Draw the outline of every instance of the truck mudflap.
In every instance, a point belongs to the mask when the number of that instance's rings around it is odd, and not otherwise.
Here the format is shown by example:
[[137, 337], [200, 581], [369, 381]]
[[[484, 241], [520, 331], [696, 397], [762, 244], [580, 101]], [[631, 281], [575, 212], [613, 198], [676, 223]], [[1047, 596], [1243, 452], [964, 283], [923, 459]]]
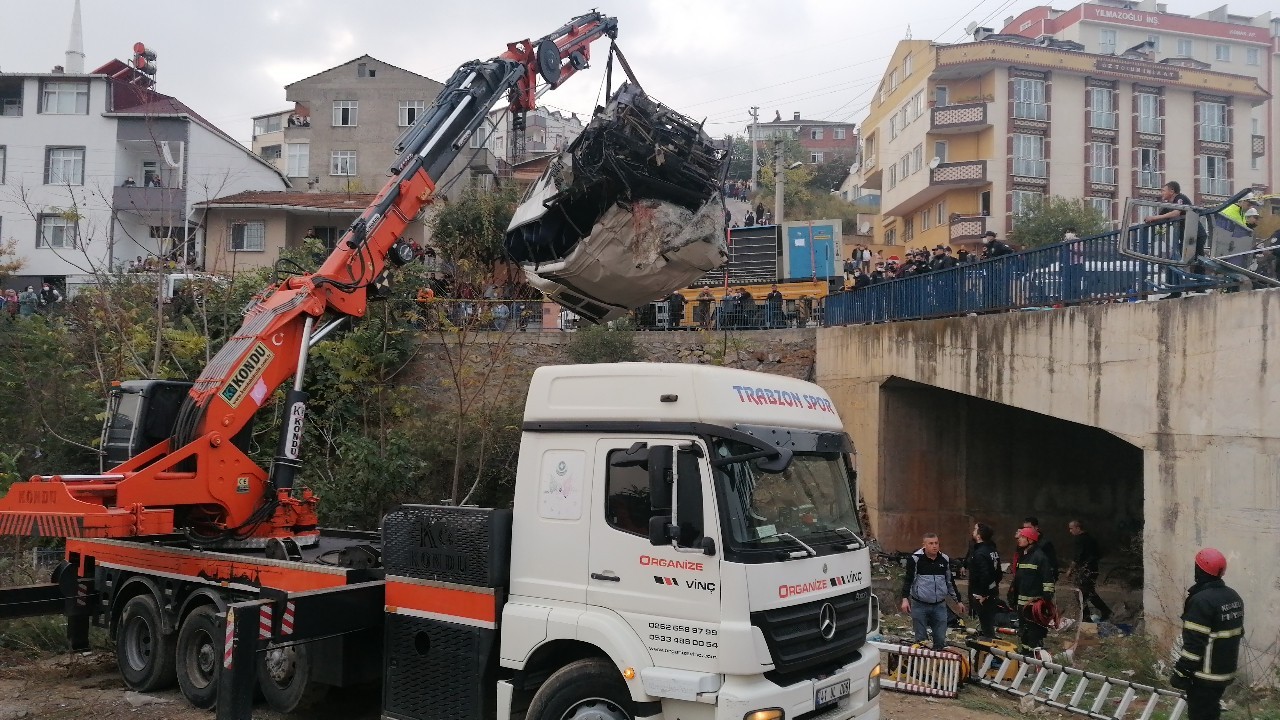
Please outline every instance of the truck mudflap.
[[[718, 694], [714, 714], [698, 714], [695, 703], [678, 703], [679, 717], [694, 720], [705, 717], [720, 720], [739, 720], [747, 714], [756, 710], [781, 707], [789, 718], [802, 716], [809, 720], [879, 720], [879, 682], [871, 683], [872, 672], [879, 664], [879, 652], [868, 646], [861, 650], [857, 659], [819, 679], [805, 680], [786, 686], [779, 686], [762, 675], [752, 676], [727, 676]], [[664, 701], [664, 710], [672, 717], [669, 701]]]

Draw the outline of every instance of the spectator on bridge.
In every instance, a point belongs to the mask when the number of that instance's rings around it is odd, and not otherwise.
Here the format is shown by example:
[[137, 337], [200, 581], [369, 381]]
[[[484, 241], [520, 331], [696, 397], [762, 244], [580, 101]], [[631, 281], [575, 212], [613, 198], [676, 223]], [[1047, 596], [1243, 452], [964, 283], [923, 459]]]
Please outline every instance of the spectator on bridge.
[[935, 271], [949, 269], [955, 267], [957, 263], [956, 258], [950, 255], [950, 247], [939, 245], [934, 248], [934, 253], [929, 262], [930, 270]]
[[997, 232], [989, 230], [984, 233], [983, 240], [985, 248], [981, 258], [986, 259], [995, 258], [1014, 253], [1013, 249], [1007, 244], [997, 239]]
[[668, 329], [679, 329], [683, 319], [685, 308], [687, 302], [683, 295], [678, 290], [674, 290], [667, 298], [668, 324]]
[[868, 277], [869, 283], [867, 284], [876, 284], [887, 280], [886, 273], [886, 264], [883, 262], [878, 262], [873, 270]]
[[767, 328], [785, 327], [785, 318], [783, 312], [783, 295], [779, 290], [777, 285], [773, 284], [770, 291], [766, 296], [766, 310], [767, 316], [765, 324]]
[[852, 275], [851, 284], [852, 282], [852, 289], [858, 289], [866, 287], [873, 283], [869, 275], [863, 273], [861, 269], [855, 269]]
[[1053, 606], [1054, 586], [1053, 576], [1049, 570], [1049, 560], [1039, 545], [1040, 535], [1036, 529], [1024, 527], [1014, 536], [1018, 547], [1012, 569], [1012, 578], [1009, 588], [1010, 604], [1018, 609], [1019, 617], [1019, 633], [1023, 652], [1027, 653], [1042, 646], [1056, 612]]
[[1067, 574], [1068, 580], [1074, 580], [1081, 593], [1082, 611], [1086, 611], [1091, 603], [1098, 613], [1091, 616], [1095, 622], [1105, 622], [1111, 617], [1111, 610], [1096, 592], [1096, 582], [1099, 571], [1099, 562], [1101, 555], [1101, 549], [1096, 539], [1084, 529], [1080, 520], [1076, 519], [1069, 522], [1067, 531], [1076, 538], [1077, 550], [1076, 557], [1070, 564]]
[[[1191, 200], [1186, 195], [1181, 193], [1180, 184], [1176, 181], [1169, 181], [1161, 187], [1161, 203], [1185, 206], [1192, 206]], [[1186, 210], [1171, 209], [1165, 212], [1145, 218], [1145, 223], [1152, 224], [1185, 216]]]
[[1056, 582], [1059, 576], [1060, 570], [1057, 553], [1053, 544], [1044, 534], [1040, 527], [1037, 516], [1027, 516], [1023, 522], [1023, 528], [1035, 529], [1039, 537], [1038, 544], [1039, 548], [1044, 552], [1048, 560], [1048, 566], [1051, 578]]
[[744, 227], [751, 227], [755, 225], [755, 216], [751, 210], [748, 210], [745, 216], [744, 221]]
[[712, 325], [713, 315], [714, 297], [710, 290], [704, 288], [697, 297], [697, 304], [694, 310], [694, 322], [704, 329], [711, 329]]
[[721, 303], [718, 317], [720, 329], [732, 329], [736, 327], [738, 322], [738, 290], [735, 288], [726, 291]]
[[855, 270], [858, 270], [860, 266], [855, 259], [857, 255], [856, 251], [849, 259], [845, 261], [843, 268], [846, 281], [852, 280]]
[[763, 202], [758, 202], [755, 208], [755, 217], [761, 221], [765, 215], [765, 208], [762, 203]]
[[993, 529], [987, 524], [979, 522], [973, 526], [971, 534], [974, 545], [970, 551], [967, 566], [971, 614], [977, 615], [980, 626], [980, 637], [995, 638], [994, 618], [999, 602], [999, 585], [1003, 573], [997, 548], [993, 538]]
[[945, 646], [948, 613], [947, 598], [954, 598], [963, 614], [965, 609], [951, 571], [950, 559], [940, 551], [940, 541], [937, 534], [931, 532], [924, 535], [922, 547], [911, 555], [906, 567], [902, 589], [901, 611], [911, 615], [915, 642], [924, 642], [931, 631], [934, 650], [942, 650]]

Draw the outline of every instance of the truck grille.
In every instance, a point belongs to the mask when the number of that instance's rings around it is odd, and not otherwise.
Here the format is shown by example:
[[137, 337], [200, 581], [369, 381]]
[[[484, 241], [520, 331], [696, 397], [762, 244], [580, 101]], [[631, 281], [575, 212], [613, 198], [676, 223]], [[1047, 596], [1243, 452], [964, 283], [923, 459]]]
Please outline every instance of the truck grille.
[[[787, 684], [788, 676], [822, 665], [837, 666], [852, 658], [865, 643], [870, 605], [870, 589], [862, 589], [853, 593], [786, 607], [751, 613], [751, 623], [761, 630], [774, 662], [777, 681]], [[831, 639], [823, 639], [819, 624], [819, 616], [822, 606], [829, 602], [836, 610], [836, 631]]]

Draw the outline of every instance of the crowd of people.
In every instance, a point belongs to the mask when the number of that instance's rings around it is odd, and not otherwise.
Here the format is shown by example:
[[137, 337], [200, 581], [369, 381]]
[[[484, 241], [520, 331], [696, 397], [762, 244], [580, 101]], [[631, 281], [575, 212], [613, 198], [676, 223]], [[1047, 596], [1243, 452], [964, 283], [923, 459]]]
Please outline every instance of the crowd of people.
[[[1041, 529], [1038, 517], [1028, 516], [1012, 537], [1016, 546], [1006, 573], [991, 526], [980, 521], [973, 525], [964, 565], [968, 580], [967, 598], [959, 591], [951, 559], [942, 552], [938, 533], [924, 533], [921, 547], [907, 558], [901, 590], [901, 611], [911, 617], [914, 640], [918, 643], [930, 642], [937, 651], [945, 648], [947, 628], [953, 624], [952, 607], [958, 616], [967, 613], [979, 621], [978, 637], [994, 639], [998, 626], [1016, 625], [1023, 654], [1039, 653], [1051, 629], [1059, 626], [1059, 613], [1054, 601], [1058, 582], [1063, 576], [1079, 590], [1083, 608], [1092, 622], [1106, 622], [1113, 613], [1096, 591], [1103, 547], [1079, 519], [1070, 520], [1066, 529], [1075, 539], [1075, 553], [1064, 573], [1056, 547]], [[1243, 606], [1239, 595], [1223, 582], [1227, 560], [1219, 550], [1204, 547], [1194, 558], [1194, 584], [1189, 588], [1182, 617], [1182, 633], [1169, 684], [1186, 691], [1189, 716], [1192, 720], [1218, 718], [1221, 694], [1234, 679], [1243, 631]], [[999, 588], [1007, 575], [1008, 581], [1003, 599]]]
[[3, 315], [6, 319], [25, 318], [51, 310], [58, 303], [63, 302], [63, 296], [60, 291], [49, 283], [45, 281], [38, 290], [32, 285], [27, 285], [20, 291], [14, 288], [7, 288], [0, 297], [2, 301]]
[[[745, 286], [727, 288], [719, 297], [709, 288], [702, 289], [693, 301], [689, 301], [678, 289], [655, 303], [645, 305], [632, 311], [632, 322], [635, 327], [642, 330], [676, 330], [684, 328], [712, 330], [723, 329], [775, 329], [806, 326], [821, 315], [822, 299], [805, 295], [791, 301], [786, 300], [777, 284], [773, 284], [760, 301]], [[663, 317], [657, 312], [659, 305], [666, 311]]]
[[938, 245], [931, 249], [923, 248], [905, 250], [903, 259], [896, 255], [884, 258], [863, 244], [858, 244], [843, 265], [847, 288], [856, 289], [891, 280], [952, 268], [1014, 253], [1015, 249], [1010, 245], [998, 239], [997, 232], [987, 230], [982, 239], [983, 249], [979, 252], [972, 252], [964, 248], [957, 250], [948, 245]]
[[734, 219], [732, 213], [727, 208], [725, 211], [725, 217], [726, 225], [732, 228], [763, 226], [774, 225], [774, 219], [772, 211], [765, 208], [762, 203], [757, 203], [756, 207], [748, 209], [740, 223]]

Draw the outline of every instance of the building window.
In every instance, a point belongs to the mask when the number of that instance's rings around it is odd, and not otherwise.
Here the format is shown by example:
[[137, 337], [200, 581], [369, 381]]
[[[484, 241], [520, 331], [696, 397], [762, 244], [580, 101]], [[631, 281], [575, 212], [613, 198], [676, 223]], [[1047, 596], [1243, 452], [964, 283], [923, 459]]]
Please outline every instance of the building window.
[[910, 119], [913, 121], [921, 116], [924, 110], [923, 89], [914, 94], [908, 104]]
[[912, 156], [912, 171], [913, 173], [921, 171], [923, 167], [923, 144], [919, 144], [913, 149]]
[[895, 113], [890, 119], [890, 136], [891, 140], [896, 138], [899, 132], [898, 115]]
[[286, 172], [289, 177], [305, 177], [309, 176], [309, 143], [286, 143], [286, 155], [287, 165]]
[[912, 72], [912, 58], [909, 54], [904, 58], [903, 67], [903, 72], [904, 76], [909, 76]]
[[342, 100], [333, 102], [333, 118], [332, 125], [336, 127], [358, 126], [358, 101]]
[[1138, 155], [1138, 184], [1139, 188], [1158, 189], [1163, 185], [1160, 169], [1160, 151], [1156, 148], [1140, 148]]
[[913, 218], [905, 217], [903, 220], [903, 236], [904, 242], [911, 242], [914, 238], [914, 225]]
[[910, 154], [905, 154], [900, 158], [899, 165], [899, 176], [903, 179], [907, 178], [911, 173], [910, 158]]
[[944, 224], [946, 220], [946, 205], [945, 201], [941, 201], [936, 206], [936, 223], [939, 227]]
[[489, 135], [489, 128], [487, 124], [482, 124], [473, 132], [469, 142], [469, 147], [473, 149], [479, 149], [487, 147]]
[[908, 115], [908, 104], [899, 109], [899, 127], [905, 129], [909, 124], [911, 119]]
[[889, 185], [890, 189], [896, 187], [897, 181], [897, 164], [891, 164], [888, 169], [889, 181]]
[[1112, 218], [1113, 201], [1109, 198], [1101, 197], [1089, 197], [1087, 200], [1089, 204], [1105, 221], [1110, 222]]
[[358, 174], [357, 169], [357, 151], [343, 150], [341, 151], [331, 151], [331, 165], [330, 176], [354, 176]]
[[821, 163], [823, 162], [824, 154], [821, 152], [813, 152], [815, 153], [810, 153], [809, 162], [813, 164]]
[[1160, 115], [1160, 96], [1153, 94], [1140, 92], [1137, 96], [1138, 112], [1138, 126], [1139, 132], [1151, 134], [1162, 134], [1162, 119]]
[[1102, 54], [1115, 54], [1117, 47], [1117, 30], [1103, 29], [1100, 32], [1100, 43], [1099, 52]]
[[1024, 216], [1038, 209], [1043, 200], [1043, 193], [1036, 191], [1013, 190], [1011, 194], [1011, 209], [1014, 220], [1021, 216]]
[[946, 141], [935, 141], [934, 146], [934, 156], [938, 161], [939, 163], [943, 163], [947, 162], [948, 145]]
[[896, 245], [897, 233], [896, 229], [889, 229], [885, 231], [884, 238], [884, 244], [889, 246]]
[[1190, 39], [1179, 39], [1177, 45], [1177, 53], [1179, 56], [1189, 58], [1193, 56], [1194, 52], [1194, 42]]
[[42, 91], [41, 112], [47, 114], [88, 114], [89, 94], [89, 82], [61, 82], [47, 81], [43, 84]]
[[1260, 65], [1260, 50], [1257, 48], [1246, 48], [1246, 64], [1252, 66], [1256, 66]]
[[282, 156], [282, 146], [278, 144], [273, 145], [263, 146], [260, 151], [260, 156], [265, 160], [270, 161], [279, 160]]
[[898, 78], [897, 69], [895, 68], [890, 72], [889, 83], [890, 90], [891, 92], [897, 88], [899, 83]]
[[842, 128], [834, 128], [833, 131], [833, 136], [835, 140], [846, 140], [846, 129]]
[[45, 184], [54, 185], [84, 185], [84, 175], [85, 147], [51, 147], [46, 150], [46, 161]]
[[922, 232], [930, 229], [931, 227], [932, 216], [930, 210], [927, 209], [920, 212], [919, 215], [920, 225]]
[[1117, 116], [1114, 105], [1114, 96], [1112, 90], [1108, 88], [1088, 88], [1088, 97], [1090, 112], [1090, 128], [1117, 129]]
[[949, 91], [947, 87], [939, 85], [935, 87], [934, 94], [934, 102], [936, 107], [943, 107], [949, 104]]
[[1161, 48], [1160, 35], [1150, 34], [1147, 37], [1147, 41], [1151, 44], [1153, 51], [1159, 52]]
[[811, 140], [824, 140], [824, 128], [811, 128], [810, 132], [810, 136]]
[[78, 227], [76, 223], [60, 215], [43, 214], [38, 216], [38, 232], [36, 240], [36, 247], [53, 249], [74, 248]]
[[1114, 146], [1108, 143], [1091, 143], [1089, 148], [1090, 166], [1090, 182], [1116, 185], [1116, 170], [1114, 156]]
[[1200, 111], [1200, 128], [1199, 139], [1205, 141], [1226, 143], [1231, 142], [1230, 128], [1227, 122], [1227, 107], [1224, 103], [1206, 102], [1199, 103]]
[[278, 114], [273, 116], [256, 118], [254, 121], [254, 127], [253, 131], [254, 137], [264, 134], [276, 132], [282, 129], [281, 117]]
[[1045, 81], [1041, 80], [1024, 78], [1013, 78], [1014, 115], [1016, 118], [1037, 120], [1046, 120], [1048, 116], [1048, 107], [1045, 103]]
[[232, 224], [229, 250], [233, 252], [260, 252], [265, 250], [265, 221], [249, 221], [247, 222], [237, 222]]
[[1253, 117], [1255, 118], [1251, 118], [1251, 131], [1253, 135], [1261, 135], [1261, 123], [1259, 118]]
[[398, 122], [400, 127], [408, 127], [414, 124], [424, 111], [425, 105], [424, 101], [400, 101], [399, 105]]
[[1231, 183], [1227, 169], [1227, 158], [1218, 156], [1202, 156], [1200, 164], [1201, 183], [1200, 192], [1206, 194], [1225, 196], [1230, 194]]
[[1223, 62], [1231, 62], [1231, 46], [1227, 44], [1219, 43], [1215, 45], [1215, 60]]
[[1013, 134], [1014, 174], [1018, 176], [1042, 178], [1047, 177], [1047, 165], [1044, 158], [1044, 137], [1039, 135], [1019, 134]]
[[6, 146], [0, 145], [0, 184], [4, 184], [5, 180], [7, 160], [7, 150]]

